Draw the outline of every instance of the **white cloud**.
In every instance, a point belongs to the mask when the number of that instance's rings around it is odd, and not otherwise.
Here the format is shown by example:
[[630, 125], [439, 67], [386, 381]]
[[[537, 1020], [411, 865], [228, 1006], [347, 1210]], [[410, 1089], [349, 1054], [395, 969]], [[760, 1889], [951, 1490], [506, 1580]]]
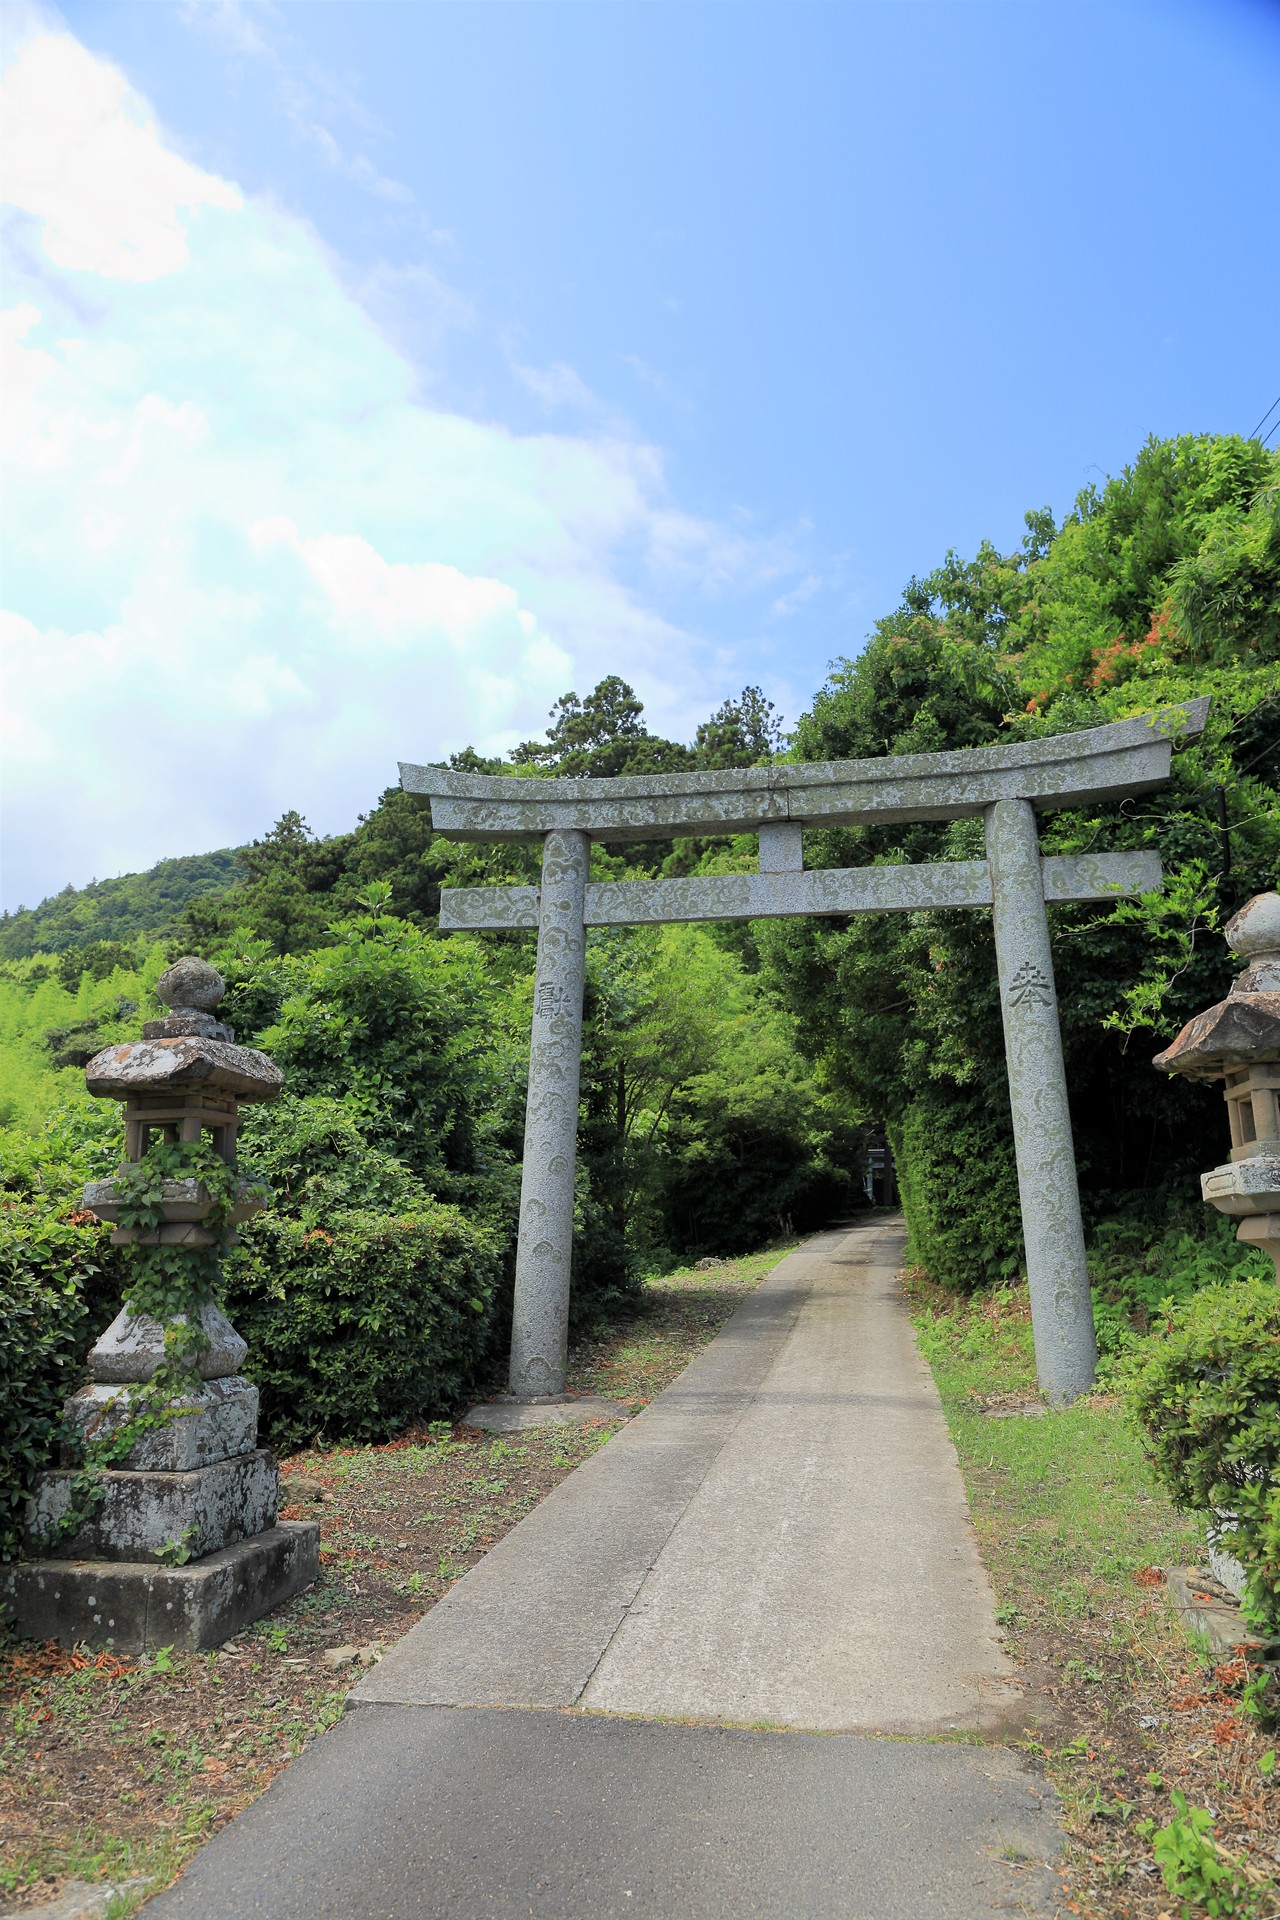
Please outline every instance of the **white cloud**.
[[16, 300], [3, 329], [9, 551], [5, 566], [8, 720], [5, 898], [10, 907], [91, 877], [250, 837], [295, 805], [322, 831], [342, 830], [394, 780], [396, 759], [435, 759], [468, 743], [496, 752], [540, 729], [557, 695], [618, 670], [636, 683], [656, 727], [684, 734], [734, 683], [651, 599], [670, 580], [709, 593], [764, 588], [775, 598], [800, 571], [789, 542], [758, 539], [747, 522], [729, 531], [678, 511], [668, 499], [657, 450], [621, 432], [519, 434], [420, 402], [417, 375], [342, 284], [323, 246], [305, 225], [176, 156], [122, 76], [61, 32], [44, 32], [21, 48], [6, 82], [16, 123], [35, 144], [18, 173], [19, 204], [42, 229], [33, 268], [30, 225], [7, 273]]
[[270, 44], [259, 21], [274, 16], [274, 8], [242, 4], [242, 0], [182, 0], [178, 11], [185, 21], [201, 28], [209, 38], [234, 53], [260, 58], [270, 58]]
[[175, 273], [188, 262], [185, 215], [202, 206], [239, 208], [242, 197], [232, 185], [194, 167], [160, 144], [153, 121], [122, 75], [65, 35], [42, 34], [25, 43], [0, 84], [0, 110], [5, 126], [4, 197], [8, 203], [43, 222], [43, 249], [54, 265], [120, 279], [144, 281]]

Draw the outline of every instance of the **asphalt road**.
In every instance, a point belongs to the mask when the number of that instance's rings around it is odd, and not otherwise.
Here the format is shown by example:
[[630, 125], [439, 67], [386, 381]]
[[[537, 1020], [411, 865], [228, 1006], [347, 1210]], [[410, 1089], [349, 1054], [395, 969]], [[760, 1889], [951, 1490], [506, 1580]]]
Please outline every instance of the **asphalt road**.
[[197, 1856], [180, 1883], [145, 1909], [152, 1920], [461, 1920], [720, 1920], [991, 1920], [991, 1916], [1054, 1912], [1055, 1877], [1045, 1864], [1056, 1844], [1052, 1804], [1006, 1748], [684, 1726], [553, 1711], [369, 1706], [351, 1712]]

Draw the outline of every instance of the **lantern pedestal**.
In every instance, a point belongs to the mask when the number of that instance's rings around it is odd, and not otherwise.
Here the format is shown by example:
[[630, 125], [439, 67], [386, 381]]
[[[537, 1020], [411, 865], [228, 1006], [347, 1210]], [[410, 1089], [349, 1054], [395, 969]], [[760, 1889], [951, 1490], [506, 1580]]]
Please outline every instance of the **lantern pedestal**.
[[[208, 1466], [225, 1459], [254, 1451], [257, 1441], [259, 1390], [244, 1378], [236, 1377], [206, 1382], [200, 1389], [170, 1403], [167, 1422], [145, 1434], [118, 1463], [118, 1467], [136, 1471], [183, 1472]], [[76, 1393], [65, 1405], [66, 1420], [84, 1439], [107, 1438], [128, 1419], [128, 1401], [118, 1385], [95, 1382]]]

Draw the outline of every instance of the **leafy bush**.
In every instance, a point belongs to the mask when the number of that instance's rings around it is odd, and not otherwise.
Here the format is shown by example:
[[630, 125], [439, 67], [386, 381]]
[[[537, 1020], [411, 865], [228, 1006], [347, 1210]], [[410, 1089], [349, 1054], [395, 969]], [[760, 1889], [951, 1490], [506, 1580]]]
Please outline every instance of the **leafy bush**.
[[503, 1021], [503, 998], [485, 951], [472, 939], [443, 940], [377, 909], [340, 921], [333, 928], [334, 944], [303, 954], [274, 956], [260, 943], [218, 959], [230, 986], [223, 1013], [283, 1068], [291, 1092], [344, 1099], [370, 1143], [393, 1155], [450, 1200], [471, 1200], [495, 1149], [493, 1115], [501, 1110], [502, 1075], [510, 1045]]
[[109, 1231], [79, 1207], [85, 1181], [111, 1171], [120, 1157], [119, 1111], [81, 1096], [79, 1102], [56, 1112], [35, 1136], [13, 1130], [0, 1134], [0, 1436], [0, 1560], [18, 1552], [23, 1504], [33, 1474], [48, 1463], [60, 1433], [62, 1404], [79, 1385], [86, 1350], [118, 1310], [122, 1281], [119, 1256], [109, 1245]]
[[867, 1203], [855, 1170], [861, 1154], [861, 1136], [833, 1099], [825, 1098], [774, 1033], [756, 1031], [751, 1034], [753, 1059], [746, 1058], [746, 1048], [728, 1048], [715, 1069], [692, 1079], [672, 1100], [656, 1185], [671, 1244], [681, 1255], [746, 1253], [782, 1234], [811, 1231]]
[[1183, 1302], [1170, 1304], [1165, 1320], [1122, 1361], [1118, 1374], [1131, 1412], [1148, 1436], [1152, 1465], [1183, 1512], [1232, 1512], [1238, 1521], [1229, 1546], [1246, 1570], [1245, 1611], [1261, 1629], [1280, 1636], [1280, 1487], [1275, 1484], [1280, 1465], [1280, 1294], [1273, 1278], [1251, 1278], [1207, 1285]]
[[1150, 1842], [1167, 1891], [1181, 1902], [1184, 1915], [1191, 1910], [1188, 1901], [1214, 1920], [1255, 1920], [1260, 1907], [1260, 1888], [1230, 1855], [1225, 1855], [1213, 1841], [1215, 1815], [1211, 1809], [1190, 1806], [1181, 1790], [1173, 1787], [1170, 1794], [1172, 1812], [1168, 1823], [1161, 1828], [1151, 1819], [1136, 1822], [1136, 1832]]
[[1090, 1234], [1090, 1269], [1094, 1284], [1094, 1308], [1100, 1353], [1114, 1356], [1127, 1348], [1134, 1333], [1145, 1333], [1170, 1301], [1183, 1301], [1205, 1286], [1272, 1272], [1267, 1256], [1244, 1246], [1235, 1238], [1235, 1223], [1189, 1195], [1182, 1204], [1172, 1203], [1165, 1195], [1141, 1195], [1093, 1225]]
[[56, 1212], [41, 1198], [5, 1198], [0, 1204], [0, 1356], [0, 1559], [11, 1559], [19, 1552], [23, 1509], [32, 1475], [48, 1463], [62, 1426], [62, 1404], [79, 1385], [86, 1350], [115, 1311], [117, 1279], [108, 1231], [84, 1212]]
[[226, 1256], [223, 1293], [228, 1312], [251, 1349], [246, 1370], [261, 1388], [264, 1435], [278, 1448], [291, 1449], [321, 1436], [331, 1441], [377, 1441], [399, 1433], [410, 1420], [452, 1408], [474, 1377], [484, 1349], [499, 1260], [492, 1238], [472, 1227], [456, 1209], [422, 1198], [404, 1215], [350, 1209], [334, 1211], [325, 1226], [270, 1214], [243, 1230], [243, 1245]]
[[1007, 1101], [1000, 1116], [975, 1111], [972, 1104], [938, 1084], [913, 1101], [891, 1134], [904, 1211], [910, 1232], [911, 1257], [939, 1284], [961, 1293], [1016, 1278], [1020, 1266], [1022, 1241], [1017, 1181], [1012, 1156]]

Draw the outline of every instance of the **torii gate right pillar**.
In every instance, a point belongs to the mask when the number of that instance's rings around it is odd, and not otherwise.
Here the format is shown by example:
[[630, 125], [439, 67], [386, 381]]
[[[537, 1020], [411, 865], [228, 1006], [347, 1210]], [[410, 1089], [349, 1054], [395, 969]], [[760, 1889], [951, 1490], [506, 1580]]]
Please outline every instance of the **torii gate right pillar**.
[[1097, 1352], [1035, 813], [1029, 800], [1010, 797], [985, 809], [986, 843], [992, 883], [995, 943], [1037, 1369], [1042, 1392], [1051, 1405], [1065, 1405], [1089, 1389], [1096, 1371]]

